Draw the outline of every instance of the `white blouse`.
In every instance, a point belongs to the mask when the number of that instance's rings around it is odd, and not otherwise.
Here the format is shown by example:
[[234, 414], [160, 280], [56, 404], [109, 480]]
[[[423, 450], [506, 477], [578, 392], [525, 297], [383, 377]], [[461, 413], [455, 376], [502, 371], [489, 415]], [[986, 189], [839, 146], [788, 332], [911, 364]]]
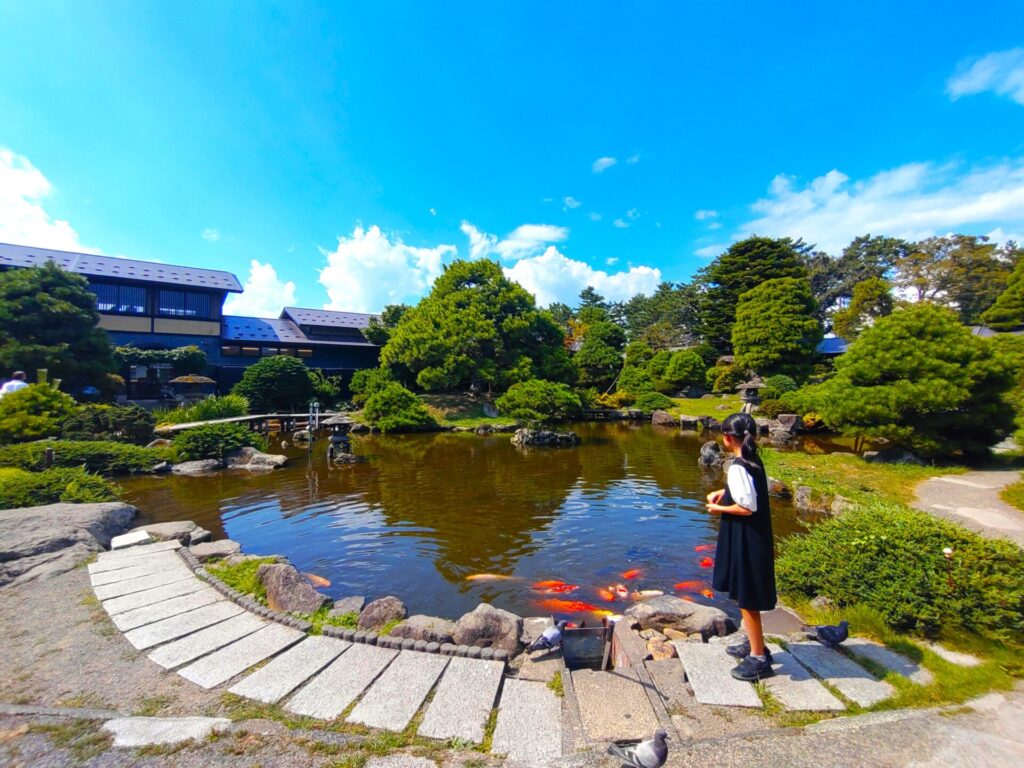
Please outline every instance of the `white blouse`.
[[737, 463], [733, 463], [728, 469], [727, 482], [729, 492], [735, 504], [739, 505], [753, 512], [757, 512], [757, 496], [753, 478], [745, 468]]

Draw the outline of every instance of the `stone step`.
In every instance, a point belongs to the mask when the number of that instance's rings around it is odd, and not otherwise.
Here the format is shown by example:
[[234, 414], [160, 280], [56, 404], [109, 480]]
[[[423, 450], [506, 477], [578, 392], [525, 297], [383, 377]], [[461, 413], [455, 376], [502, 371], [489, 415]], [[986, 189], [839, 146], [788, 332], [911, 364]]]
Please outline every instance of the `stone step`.
[[121, 557], [112, 561], [99, 561], [89, 564], [88, 569], [90, 576], [120, 571], [130, 568], [152, 566], [158, 570], [159, 566], [184, 562], [178, 553], [172, 550], [168, 550], [139, 557]]
[[123, 635], [136, 649], [144, 650], [193, 633], [243, 613], [243, 608], [231, 602], [222, 600], [206, 606], [128, 631]]
[[710, 644], [673, 641], [697, 702], [704, 704], [739, 707], [760, 708], [762, 704], [753, 685], [736, 679], [731, 676], [731, 670], [737, 665], [737, 660], [727, 655], [723, 644]]
[[93, 587], [93, 591], [100, 600], [105, 600], [151, 589], [187, 579], [195, 580], [196, 578], [192, 572], [182, 564], [179, 568], [173, 568], [168, 570]]
[[984, 662], [977, 657], [970, 654], [953, 650], [941, 645], [937, 643], [927, 643], [926, 647], [942, 659], [949, 663], [968, 668], [975, 667], [980, 665]]
[[660, 723], [635, 669], [624, 668], [605, 672], [585, 669], [572, 672], [572, 683], [584, 729], [591, 740], [605, 742], [650, 739]]
[[120, 631], [124, 632], [189, 611], [223, 600], [219, 594], [211, 588], [206, 588], [195, 592], [115, 615], [111, 617], [115, 625]]
[[207, 584], [196, 578], [186, 579], [162, 586], [105, 600], [102, 605], [108, 614], [112, 616], [121, 613], [199, 591], [209, 588]]
[[152, 538], [148, 532], [144, 530], [137, 530], [131, 532], [112, 537], [110, 543], [111, 551], [120, 550], [153, 542]]
[[392, 731], [401, 731], [407, 726], [448, 664], [449, 657], [412, 651], [402, 651], [366, 692], [346, 720], [351, 722]]
[[487, 661], [456, 657], [450, 660], [433, 699], [428, 707], [418, 732], [421, 736], [445, 740], [456, 738], [475, 743], [483, 742], [485, 727], [495, 703], [505, 667], [504, 662]]
[[[180, 549], [182, 545], [176, 540], [135, 546], [128, 549], [98, 553], [95, 565], [105, 565], [117, 567], [123, 567], [124, 563], [132, 559], [148, 556], [157, 553]], [[98, 568], [94, 570], [107, 570]]]
[[267, 623], [247, 613], [242, 613], [224, 622], [212, 626], [162, 646], [149, 654], [149, 658], [159, 665], [169, 669], [191, 662], [232, 643], [267, 626]]
[[328, 637], [315, 636], [307, 638], [275, 658], [270, 663], [241, 680], [229, 689], [231, 693], [268, 704], [275, 704], [323, 669], [347, 649], [351, 643]]
[[106, 571], [90, 574], [90, 582], [93, 587], [105, 585], [149, 575], [170, 571], [183, 569], [191, 573], [180, 557], [172, 553], [169, 559], [145, 558], [138, 564], [119, 569]]
[[378, 676], [398, 654], [397, 650], [361, 644], [353, 644], [335, 661], [312, 679], [285, 703], [284, 708], [296, 714], [332, 721], [348, 708], [351, 704]]
[[842, 647], [858, 658], [866, 659], [902, 676], [919, 685], [930, 685], [934, 680], [933, 673], [910, 659], [884, 646], [865, 638], [851, 638], [843, 643]]
[[562, 753], [562, 734], [561, 701], [545, 683], [505, 679], [499, 704], [497, 722], [492, 741], [491, 753], [507, 755], [506, 765], [519, 765], [539, 768], [560, 760]]
[[893, 696], [897, 692], [890, 684], [876, 679], [866, 670], [841, 653], [814, 642], [801, 642], [788, 644], [788, 650], [799, 662], [836, 689], [848, 699], [863, 707], [868, 707]]
[[832, 694], [804, 667], [789, 653], [774, 644], [768, 644], [773, 656], [774, 676], [765, 679], [763, 683], [772, 696], [788, 711], [843, 711], [847, 707]]
[[305, 636], [304, 632], [282, 625], [273, 623], [180, 669], [178, 674], [202, 687], [209, 689], [227, 681], [255, 665], [297, 643]]
[[201, 742], [213, 733], [224, 731], [231, 725], [231, 720], [224, 718], [192, 717], [173, 717], [167, 718], [145, 717], [123, 717], [109, 720], [103, 724], [103, 729], [113, 737], [113, 746], [124, 748], [135, 748], [158, 745], [174, 745], [190, 740]]

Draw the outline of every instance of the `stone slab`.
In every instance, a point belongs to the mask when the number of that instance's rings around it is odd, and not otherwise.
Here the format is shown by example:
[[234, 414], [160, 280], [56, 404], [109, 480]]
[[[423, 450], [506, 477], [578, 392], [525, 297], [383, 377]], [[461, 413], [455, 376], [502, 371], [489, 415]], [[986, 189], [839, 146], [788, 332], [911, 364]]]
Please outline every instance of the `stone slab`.
[[919, 685], [930, 685], [934, 680], [933, 673], [910, 659], [884, 646], [865, 638], [850, 638], [843, 643], [843, 647], [855, 656], [862, 659], [866, 659], [902, 676]]
[[798, 634], [803, 635], [803, 630], [806, 623], [791, 609], [781, 605], [770, 611], [761, 613], [763, 631], [766, 635], [783, 636]]
[[118, 550], [152, 542], [152, 538], [149, 533], [144, 530], [137, 530], [131, 532], [112, 537], [110, 545], [111, 550]]
[[189, 740], [204, 741], [211, 733], [223, 731], [230, 726], [231, 721], [225, 718], [186, 717], [157, 718], [153, 717], [125, 717], [109, 720], [103, 724], [103, 729], [112, 735], [114, 747], [136, 748], [153, 745], [173, 745]]
[[213, 652], [265, 627], [267, 623], [247, 613], [242, 613], [224, 622], [212, 626], [163, 646], [149, 654], [149, 658], [159, 665], [169, 669], [191, 662], [209, 653]]
[[347, 649], [351, 643], [327, 637], [314, 636], [309, 637], [273, 659], [270, 663], [241, 680], [229, 689], [230, 693], [269, 704], [277, 703], [307, 680], [318, 673]]
[[361, 644], [353, 644], [350, 648], [288, 700], [283, 707], [297, 714], [327, 720], [335, 720], [368, 687], [398, 654], [397, 650]]
[[101, 572], [90, 574], [90, 582], [93, 587], [101, 586], [134, 579], [145, 576], [168, 572], [183, 572], [187, 574], [192, 573], [180, 558], [174, 555], [172, 560], [153, 562], [153, 558], [146, 558], [139, 564], [120, 569]]
[[346, 721], [393, 731], [401, 731], [407, 726], [440, 676], [449, 661], [449, 657], [403, 650], [370, 687], [348, 717]]
[[941, 645], [937, 643], [927, 643], [926, 647], [938, 656], [949, 663], [964, 667], [975, 667], [980, 665], [984, 662], [977, 657], [970, 654], [953, 650]]
[[841, 653], [814, 642], [803, 642], [788, 644], [788, 650], [799, 662], [828, 683], [850, 700], [863, 707], [868, 707], [893, 696], [897, 692], [890, 684], [875, 679], [869, 672]]
[[209, 588], [207, 584], [196, 578], [178, 581], [158, 587], [113, 598], [103, 601], [102, 605], [108, 614], [112, 616], [124, 612]]
[[395, 754], [382, 757], [371, 758], [365, 765], [365, 768], [437, 768], [437, 763], [429, 759], [406, 754]]
[[644, 687], [640, 681], [636, 669], [619, 669], [612, 671], [599, 671], [584, 669], [572, 671], [572, 682], [583, 726], [589, 738], [594, 741], [605, 742], [648, 739], [660, 725]]
[[492, 754], [507, 754], [506, 765], [521, 765], [536, 768], [560, 761], [562, 752], [561, 700], [543, 683], [510, 679], [505, 681], [500, 699], [496, 726], [492, 741]]
[[259, 630], [194, 662], [178, 671], [181, 676], [207, 689], [212, 688], [227, 681], [258, 663], [284, 650], [305, 637], [303, 632], [276, 623], [270, 624]]
[[493, 708], [501, 684], [505, 666], [504, 662], [486, 661], [455, 657], [450, 660], [433, 699], [428, 707], [418, 731], [420, 735], [431, 738], [446, 740], [455, 738], [482, 744], [486, 724]]
[[112, 565], [122, 568], [125, 561], [139, 557], [144, 557], [155, 553], [175, 550], [181, 548], [181, 544], [175, 540], [171, 541], [140, 545], [126, 549], [99, 553], [95, 565]]
[[124, 632], [214, 603], [224, 600], [212, 587], [115, 615], [111, 618], [115, 625], [120, 631]]
[[731, 676], [731, 670], [736, 666], [737, 660], [725, 654], [725, 646], [721, 644], [708, 644], [673, 641], [697, 702], [704, 704], [724, 706], [760, 708], [762, 704], [753, 685], [736, 679]]
[[125, 580], [94, 587], [93, 591], [100, 600], [105, 600], [162, 586], [186, 579], [196, 579], [195, 575], [183, 565], [182, 568], [150, 574]]
[[120, 557], [112, 561], [95, 562], [88, 564], [88, 571], [90, 575], [112, 572], [145, 565], [152, 566], [159, 570], [159, 565], [183, 562], [180, 557], [175, 551], [167, 550], [138, 557]]
[[831, 693], [804, 667], [789, 653], [774, 644], [768, 644], [773, 656], [774, 676], [763, 680], [765, 687], [786, 710], [795, 711], [845, 711], [845, 705]]
[[125, 632], [124, 636], [136, 649], [143, 650], [162, 644], [193, 633], [226, 620], [243, 612], [241, 607], [229, 601], [220, 601]]

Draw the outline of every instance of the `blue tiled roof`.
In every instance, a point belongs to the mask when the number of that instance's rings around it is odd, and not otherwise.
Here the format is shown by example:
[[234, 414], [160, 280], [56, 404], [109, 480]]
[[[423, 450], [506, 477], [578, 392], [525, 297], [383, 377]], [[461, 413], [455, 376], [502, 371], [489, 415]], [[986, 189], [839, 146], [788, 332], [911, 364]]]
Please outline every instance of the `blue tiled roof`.
[[819, 354], [828, 355], [837, 355], [842, 354], [847, 351], [849, 344], [846, 340], [835, 336], [830, 336], [822, 339], [817, 346], [816, 350]]
[[368, 327], [369, 320], [376, 315], [362, 313], [291, 307], [284, 307], [280, 318], [289, 318], [299, 325], [344, 328], [356, 328], [360, 329]]
[[273, 319], [225, 315], [222, 319], [221, 328], [221, 340], [225, 342], [275, 342], [316, 346], [355, 346], [370, 347], [375, 346], [366, 341], [330, 341], [309, 339], [295, 323], [287, 319]]

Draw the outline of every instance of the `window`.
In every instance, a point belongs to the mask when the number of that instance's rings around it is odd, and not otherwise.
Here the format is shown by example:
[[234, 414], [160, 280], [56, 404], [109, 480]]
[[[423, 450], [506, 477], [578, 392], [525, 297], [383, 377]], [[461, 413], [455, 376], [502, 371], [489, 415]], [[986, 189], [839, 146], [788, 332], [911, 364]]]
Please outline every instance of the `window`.
[[279, 354], [279, 350], [277, 347], [263, 346], [261, 352], [262, 356], [267, 357], [271, 356], [275, 356]]
[[241, 356], [241, 347], [238, 345], [222, 345], [221, 350], [222, 356], [228, 357]]
[[260, 347], [256, 346], [242, 346], [241, 349], [242, 356], [247, 357], [260, 357]]
[[313, 353], [313, 349], [303, 348], [298, 348], [296, 351], [296, 355], [300, 358], [308, 358], [312, 357]]
[[141, 286], [123, 285], [90, 281], [90, 290], [97, 296], [97, 310], [104, 313], [121, 314], [147, 314], [147, 289]]
[[211, 318], [211, 306], [210, 295], [206, 293], [190, 291], [160, 290], [158, 294], [157, 314], [174, 317]]

